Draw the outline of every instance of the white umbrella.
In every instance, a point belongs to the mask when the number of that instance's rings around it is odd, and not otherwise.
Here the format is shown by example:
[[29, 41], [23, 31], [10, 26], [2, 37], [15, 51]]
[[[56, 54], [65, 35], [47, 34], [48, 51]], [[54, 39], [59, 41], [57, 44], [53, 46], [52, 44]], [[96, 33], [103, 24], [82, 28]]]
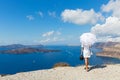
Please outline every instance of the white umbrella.
[[83, 33], [80, 37], [80, 42], [84, 45], [89, 45], [90, 46], [94, 44], [97, 40], [95, 35], [91, 33]]

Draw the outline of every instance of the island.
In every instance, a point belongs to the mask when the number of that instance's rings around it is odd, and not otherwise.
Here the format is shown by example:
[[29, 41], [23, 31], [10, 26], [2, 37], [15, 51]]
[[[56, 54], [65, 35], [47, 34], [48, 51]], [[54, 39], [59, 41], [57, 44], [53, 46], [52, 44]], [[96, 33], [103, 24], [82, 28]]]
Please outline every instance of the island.
[[13, 54], [19, 54], [32, 53], [43, 53], [56, 52], [60, 52], [60, 50], [48, 49], [43, 48], [45, 47], [41, 47], [41, 45], [31, 45], [27, 46], [29, 45], [25, 46], [27, 45], [13, 44], [15, 45], [1, 46], [0, 47], [1, 48], [5, 48], [7, 49], [0, 50], [0, 53]]
[[4, 45], [0, 46], [0, 48], [5, 49], [3, 48], [8, 49], [12, 49], [25, 48], [32, 48], [39, 47], [39, 48], [44, 46], [40, 44], [38, 45], [29, 45], [17, 44], [12, 44], [10, 45]]

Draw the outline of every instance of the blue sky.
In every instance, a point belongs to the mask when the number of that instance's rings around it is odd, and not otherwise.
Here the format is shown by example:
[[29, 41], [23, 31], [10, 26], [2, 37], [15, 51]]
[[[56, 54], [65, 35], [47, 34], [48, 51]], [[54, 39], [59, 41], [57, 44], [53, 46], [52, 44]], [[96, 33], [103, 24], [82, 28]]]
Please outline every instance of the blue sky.
[[[79, 36], [83, 33], [88, 32], [92, 32], [99, 36], [103, 38], [107, 36], [109, 40], [113, 40], [113, 35], [118, 38], [119, 34], [114, 32], [115, 33], [106, 34], [103, 28], [101, 29], [100, 30], [104, 32], [100, 32], [98, 34], [99, 28], [100, 27], [108, 24], [106, 24], [107, 20], [110, 21], [110, 18], [118, 18], [117, 11], [111, 7], [109, 10], [108, 7], [112, 6], [109, 4], [114, 4], [114, 6], [119, 7], [119, 5], [115, 5], [116, 1], [118, 4], [119, 0], [93, 0], [45, 0], [0, 0], [0, 44], [35, 44], [54, 45], [59, 45], [80, 44], [79, 40]], [[112, 27], [107, 31], [109, 32], [112, 28]], [[107, 30], [109, 28], [103, 27]], [[100, 34], [100, 33], [105, 33], [101, 35]], [[99, 24], [99, 27], [97, 25]], [[118, 28], [119, 27], [115, 28], [118, 29]], [[119, 23], [119, 18], [118, 21]]]

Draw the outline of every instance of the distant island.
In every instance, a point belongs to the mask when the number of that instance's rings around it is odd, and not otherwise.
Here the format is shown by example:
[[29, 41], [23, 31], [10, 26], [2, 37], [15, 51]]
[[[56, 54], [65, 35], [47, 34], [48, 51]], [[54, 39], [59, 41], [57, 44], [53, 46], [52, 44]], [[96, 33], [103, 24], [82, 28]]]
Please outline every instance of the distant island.
[[11, 49], [26, 48], [32, 48], [39, 47], [39, 48], [44, 46], [40, 44], [38, 45], [28, 45], [16, 44], [12, 44], [10, 45], [6, 45], [0, 46], [0, 48]]
[[19, 44], [14, 44], [14, 45], [0, 46], [0, 48], [7, 48], [7, 50], [0, 50], [0, 53], [13, 54], [19, 54], [32, 53], [37, 53], [42, 52], [43, 53], [56, 52], [60, 52], [60, 50], [53, 50], [45, 49], [41, 46], [43, 45], [33, 45], [35, 46], [31, 45], [30, 46], [26, 45], [28, 46]]

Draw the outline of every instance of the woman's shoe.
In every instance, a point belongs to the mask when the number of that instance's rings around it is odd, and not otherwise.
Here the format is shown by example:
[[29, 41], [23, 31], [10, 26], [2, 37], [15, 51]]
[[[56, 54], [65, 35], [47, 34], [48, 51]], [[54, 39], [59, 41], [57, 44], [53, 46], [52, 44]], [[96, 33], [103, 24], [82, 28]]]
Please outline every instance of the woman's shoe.
[[87, 72], [90, 70], [89, 66], [87, 70], [86, 67], [84, 68]]
[[[86, 66], [84, 69], [86, 70]], [[90, 69], [90, 67], [87, 68]]]

